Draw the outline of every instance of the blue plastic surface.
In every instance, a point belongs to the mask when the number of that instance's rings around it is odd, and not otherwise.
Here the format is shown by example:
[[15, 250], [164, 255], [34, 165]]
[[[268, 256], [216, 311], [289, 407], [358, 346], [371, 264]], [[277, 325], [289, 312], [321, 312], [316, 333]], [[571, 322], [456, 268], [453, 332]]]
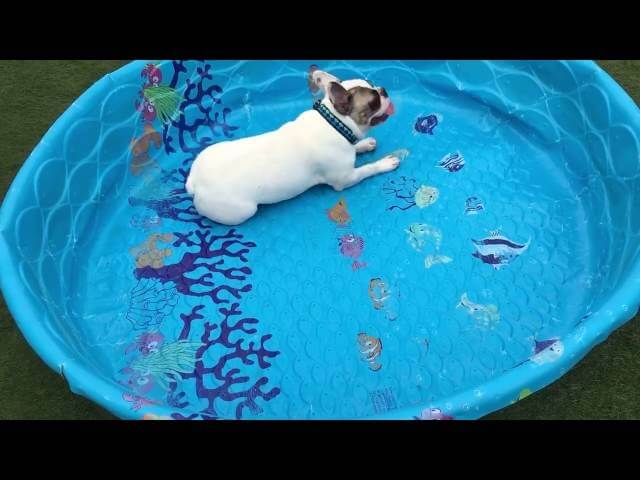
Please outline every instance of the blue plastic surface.
[[272, 130], [312, 105], [304, 74], [312, 61], [170, 62], [135, 62], [101, 79], [67, 109], [36, 147], [14, 181], [0, 211], [1, 287], [10, 309], [27, 340], [49, 366], [64, 375], [73, 391], [88, 397], [122, 418], [287, 418], [474, 419], [508, 405], [557, 379], [638, 310], [640, 291], [640, 175], [638, 107], [611, 78], [592, 62], [324, 62], [318, 66], [342, 79], [364, 77], [388, 90], [397, 113], [374, 131], [378, 150], [359, 159], [359, 164], [398, 150], [404, 159], [398, 171], [375, 177], [339, 194], [324, 185], [282, 204], [261, 207], [256, 217], [235, 229], [214, 225], [196, 214], [183, 186], [191, 160], [208, 144]]

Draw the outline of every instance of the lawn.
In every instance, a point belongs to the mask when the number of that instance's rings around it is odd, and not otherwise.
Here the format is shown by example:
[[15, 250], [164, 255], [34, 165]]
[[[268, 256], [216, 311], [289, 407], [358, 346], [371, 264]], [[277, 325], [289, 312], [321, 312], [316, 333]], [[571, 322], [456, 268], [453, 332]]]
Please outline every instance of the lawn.
[[[640, 315], [615, 332], [606, 342], [595, 348], [583, 361], [552, 385], [499, 412], [486, 417], [492, 419], [640, 419], [640, 356], [637, 349], [640, 344]], [[4, 198], [10, 183], [25, 159], [49, 127], [71, 102], [100, 77], [126, 63], [119, 61], [97, 61], [0, 61], [0, 103], [3, 107], [0, 113], [0, 200]], [[28, 346], [7, 310], [4, 301], [0, 296], [0, 419], [113, 419], [111, 415], [93, 403], [70, 392], [63, 378], [49, 369]], [[612, 75], [639, 104], [640, 100], [640, 61], [603, 61], [599, 64]]]

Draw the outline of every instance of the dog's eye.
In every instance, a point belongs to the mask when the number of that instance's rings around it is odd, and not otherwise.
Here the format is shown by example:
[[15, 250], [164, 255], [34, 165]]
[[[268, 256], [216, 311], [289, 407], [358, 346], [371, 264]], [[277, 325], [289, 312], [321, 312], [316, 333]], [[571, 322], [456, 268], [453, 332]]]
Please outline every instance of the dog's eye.
[[369, 102], [369, 107], [372, 111], [376, 111], [380, 108], [381, 104], [380, 96], [378, 92], [374, 90], [373, 93], [373, 97]]

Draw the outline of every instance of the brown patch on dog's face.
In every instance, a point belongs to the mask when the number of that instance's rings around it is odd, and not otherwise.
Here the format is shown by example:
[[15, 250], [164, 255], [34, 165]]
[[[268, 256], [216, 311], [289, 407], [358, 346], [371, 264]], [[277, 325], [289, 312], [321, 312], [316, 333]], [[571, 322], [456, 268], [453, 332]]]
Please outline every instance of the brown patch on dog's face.
[[371, 119], [379, 110], [381, 106], [380, 94], [374, 89], [363, 87], [355, 87], [350, 89], [353, 99], [353, 107], [350, 116], [358, 125], [368, 125]]
[[338, 113], [352, 118], [359, 126], [375, 126], [383, 122], [389, 115], [381, 114], [381, 110], [382, 105], [381, 92], [386, 96], [384, 89], [377, 89], [360, 86], [353, 87], [347, 90], [340, 84], [336, 82], [332, 82], [328, 90], [329, 99]]

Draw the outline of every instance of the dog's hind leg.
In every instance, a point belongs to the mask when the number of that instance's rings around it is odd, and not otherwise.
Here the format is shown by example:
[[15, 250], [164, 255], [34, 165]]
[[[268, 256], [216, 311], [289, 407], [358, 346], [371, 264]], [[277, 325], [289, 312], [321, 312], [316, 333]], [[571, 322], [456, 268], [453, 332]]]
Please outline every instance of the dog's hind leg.
[[231, 226], [238, 225], [253, 217], [257, 211], [257, 205], [249, 202], [236, 202], [232, 203], [222, 201], [215, 204], [204, 204], [199, 201], [198, 195], [195, 195], [194, 200], [195, 207], [198, 213], [220, 224]]

